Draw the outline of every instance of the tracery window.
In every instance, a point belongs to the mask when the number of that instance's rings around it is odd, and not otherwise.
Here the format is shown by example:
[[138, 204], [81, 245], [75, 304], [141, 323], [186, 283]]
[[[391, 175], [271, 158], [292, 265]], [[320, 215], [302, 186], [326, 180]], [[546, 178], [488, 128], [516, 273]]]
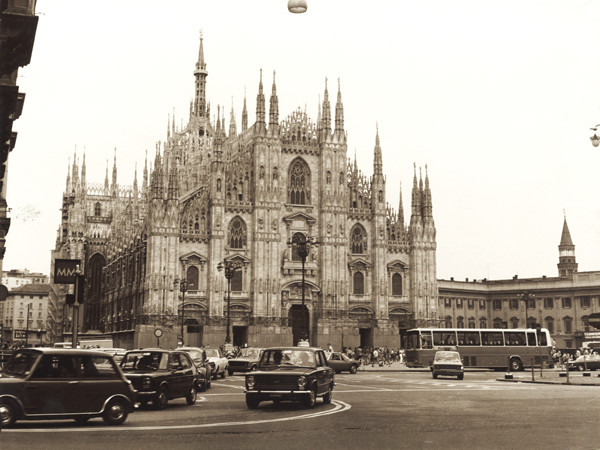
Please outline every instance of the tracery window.
[[367, 244], [366, 233], [360, 225], [356, 225], [352, 230], [350, 238], [350, 246], [352, 254], [362, 254], [366, 253], [367, 249]]
[[186, 274], [187, 286], [187, 290], [192, 291], [198, 291], [199, 272], [197, 267], [195, 266], [191, 266], [187, 268]]
[[299, 204], [301, 205], [310, 204], [310, 172], [308, 166], [304, 161], [297, 159], [291, 164], [289, 172], [289, 177], [288, 196], [290, 204]]
[[101, 216], [101, 206], [100, 202], [96, 202], [94, 210], [94, 214], [96, 217]]
[[231, 279], [231, 292], [242, 292], [243, 280], [243, 273], [241, 269], [234, 271], [233, 276]]
[[247, 241], [247, 237], [246, 226], [244, 222], [241, 218], [237, 217], [231, 221], [229, 229], [229, 244], [230, 248], [235, 249], [241, 249], [245, 247]]

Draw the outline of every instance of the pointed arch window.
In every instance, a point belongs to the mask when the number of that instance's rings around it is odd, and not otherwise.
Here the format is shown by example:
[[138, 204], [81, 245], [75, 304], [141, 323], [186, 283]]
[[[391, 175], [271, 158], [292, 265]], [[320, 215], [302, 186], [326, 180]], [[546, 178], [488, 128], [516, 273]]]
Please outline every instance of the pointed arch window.
[[101, 206], [100, 202], [96, 202], [95, 204], [94, 211], [94, 216], [99, 217], [97, 216], [101, 216]]
[[367, 249], [367, 242], [366, 233], [360, 225], [357, 225], [351, 230], [350, 243], [351, 254], [362, 254], [366, 253]]
[[239, 217], [235, 217], [231, 222], [229, 228], [229, 247], [233, 249], [241, 249], [245, 248], [247, 241], [247, 232], [245, 222]]
[[299, 204], [301, 205], [310, 204], [311, 200], [310, 195], [310, 171], [307, 164], [299, 158], [291, 164], [289, 171], [289, 177], [288, 196], [290, 204]]
[[353, 294], [356, 295], [364, 295], [364, 276], [362, 272], [355, 272], [353, 276]]
[[199, 278], [199, 272], [197, 267], [195, 266], [191, 266], [189, 267], [188, 267], [186, 272], [187, 288], [190, 291], [196, 291], [198, 290]]
[[401, 296], [402, 294], [402, 276], [398, 273], [394, 273], [392, 276], [392, 295], [395, 296]]

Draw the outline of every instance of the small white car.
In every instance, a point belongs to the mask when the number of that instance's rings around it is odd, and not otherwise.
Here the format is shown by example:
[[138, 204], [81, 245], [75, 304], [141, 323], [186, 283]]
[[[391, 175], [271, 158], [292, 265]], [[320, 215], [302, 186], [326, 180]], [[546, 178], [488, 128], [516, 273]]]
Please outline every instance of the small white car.
[[459, 353], [455, 351], [437, 351], [435, 354], [433, 364], [430, 369], [431, 369], [433, 378], [436, 379], [439, 375], [448, 376], [456, 376], [458, 380], [462, 380], [464, 377], [464, 368]]
[[222, 354], [220, 350], [216, 348], [205, 348], [207, 359], [212, 369], [212, 376], [215, 380], [219, 375], [225, 379], [228, 368], [228, 359], [224, 356]]

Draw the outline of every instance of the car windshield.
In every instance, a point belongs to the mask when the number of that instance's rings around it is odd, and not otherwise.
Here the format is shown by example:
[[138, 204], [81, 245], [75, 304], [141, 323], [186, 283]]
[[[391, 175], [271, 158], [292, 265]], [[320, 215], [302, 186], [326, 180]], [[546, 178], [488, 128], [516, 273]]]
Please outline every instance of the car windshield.
[[39, 355], [31, 353], [23, 352], [15, 352], [9, 359], [6, 365], [2, 371], [2, 373], [9, 375], [20, 376], [26, 376], [30, 373], [33, 366]]
[[315, 367], [315, 357], [314, 353], [310, 351], [290, 349], [274, 349], [272, 350], [265, 350], [261, 359], [260, 366], [265, 367], [282, 366], [284, 365], [302, 367]]
[[166, 357], [166, 353], [160, 352], [128, 352], [123, 358], [121, 362], [121, 368], [124, 370], [151, 370], [153, 371], [161, 369], [163, 370], [167, 369], [168, 358]]
[[460, 357], [459, 353], [455, 352], [449, 352], [444, 351], [440, 352], [435, 353], [435, 361], [438, 362], [442, 361], [445, 362], [460, 362]]
[[251, 348], [243, 348], [241, 351], [240, 357], [247, 358], [258, 358], [260, 355], [261, 349]]
[[217, 358], [219, 357], [219, 353], [217, 349], [212, 349], [206, 348], [208, 349], [205, 349], [207, 357]]

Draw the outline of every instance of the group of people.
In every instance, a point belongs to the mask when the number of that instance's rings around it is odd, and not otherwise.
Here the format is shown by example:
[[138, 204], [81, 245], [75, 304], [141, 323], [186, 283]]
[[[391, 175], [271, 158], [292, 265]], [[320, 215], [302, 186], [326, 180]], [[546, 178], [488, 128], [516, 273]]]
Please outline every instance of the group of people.
[[365, 347], [358, 346], [354, 348], [349, 347], [345, 347], [343, 351], [350, 358], [361, 361], [365, 365], [371, 364], [371, 366], [378, 365], [390, 364], [394, 362], [404, 363], [404, 350], [400, 349], [391, 349], [386, 346], [374, 347], [365, 346]]
[[597, 358], [599, 354], [596, 350], [588, 348], [581, 347], [573, 352], [565, 351], [567, 350], [562, 351], [557, 349], [554, 350], [552, 354], [552, 359], [555, 366], [562, 365], [566, 365], [569, 360], [575, 360], [583, 355], [589, 356]]

